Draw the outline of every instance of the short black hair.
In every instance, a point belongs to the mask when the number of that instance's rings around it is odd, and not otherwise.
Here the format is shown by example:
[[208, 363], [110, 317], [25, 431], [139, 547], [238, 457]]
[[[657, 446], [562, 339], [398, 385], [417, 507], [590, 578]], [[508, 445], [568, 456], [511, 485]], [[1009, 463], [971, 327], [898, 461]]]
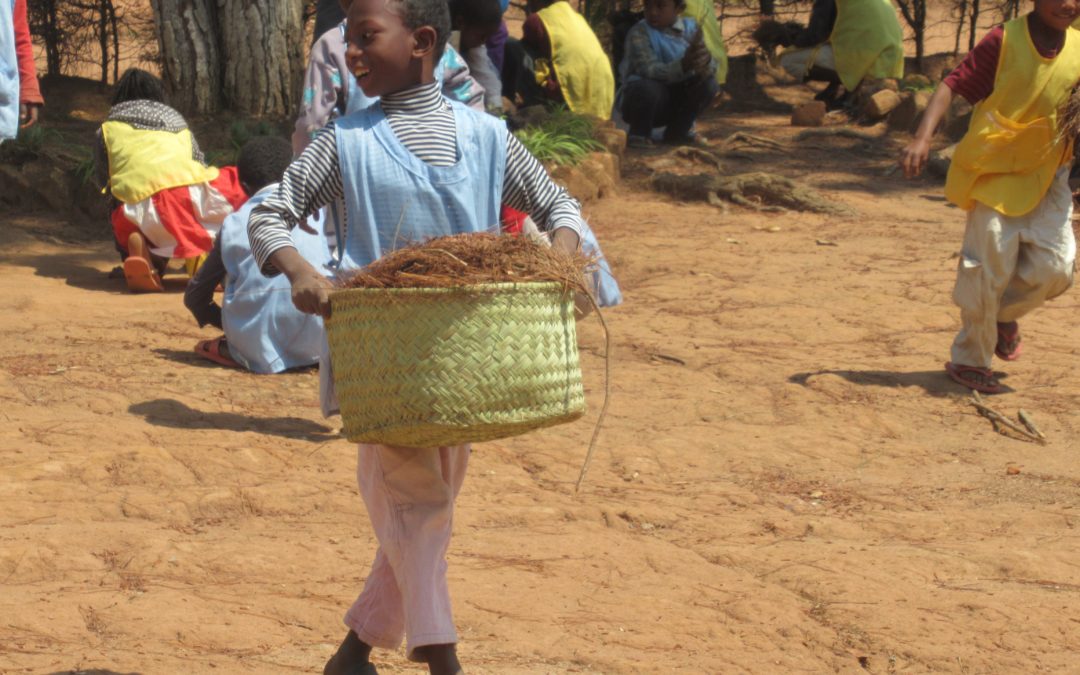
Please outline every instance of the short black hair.
[[246, 143], [240, 151], [237, 161], [237, 170], [239, 179], [246, 189], [252, 194], [272, 183], [279, 182], [292, 160], [292, 148], [290, 143], [281, 137], [271, 136], [258, 136]]
[[112, 101], [112, 105], [135, 100], [150, 100], [165, 103], [164, 87], [161, 80], [147, 71], [137, 68], [128, 68], [118, 82]]
[[499, 0], [449, 0], [449, 8], [452, 19], [462, 19], [466, 24], [482, 26], [496, 25], [501, 23], [503, 12]]
[[451, 23], [449, 6], [446, 0], [393, 0], [399, 9], [403, 23], [408, 30], [413, 31], [423, 26], [430, 26], [436, 30], [435, 57], [437, 61], [443, 54], [451, 29]]

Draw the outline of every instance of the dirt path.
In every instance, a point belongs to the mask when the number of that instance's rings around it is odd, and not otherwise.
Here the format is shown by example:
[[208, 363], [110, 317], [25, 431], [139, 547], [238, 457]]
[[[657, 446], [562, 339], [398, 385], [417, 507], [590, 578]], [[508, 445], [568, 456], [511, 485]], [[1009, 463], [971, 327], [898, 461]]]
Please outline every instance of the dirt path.
[[[1075, 669], [1080, 648], [1080, 563], [1076, 561], [1080, 473], [1076, 460], [1080, 384], [1075, 377], [1080, 294], [1070, 293], [1024, 322], [1026, 358], [1007, 368], [1015, 392], [993, 398], [997, 408], [1030, 410], [1052, 441], [1045, 448], [996, 435], [940, 372], [958, 318], [948, 299], [963, 220], [940, 199], [940, 185], [883, 176], [896, 142], [829, 138], [786, 151], [751, 150], [733, 165], [769, 169], [806, 181], [857, 211], [850, 217], [768, 214], [677, 203], [643, 189], [646, 170], [634, 159], [623, 191], [587, 210], [623, 283], [628, 302], [606, 314], [615, 341], [612, 412], [584, 495], [571, 493], [602, 390], [602, 340], [595, 322], [580, 329], [593, 413], [583, 422], [476, 449], [462, 496], [449, 562], [462, 657], [472, 673], [1059, 672]], [[40, 215], [14, 218], [0, 235], [0, 421], [0, 672], [279, 673], [317, 672], [343, 634], [341, 616], [360, 589], [375, 546], [354, 482], [355, 450], [317, 412], [315, 374], [260, 377], [203, 365], [189, 351], [200, 336], [176, 295], [130, 296], [104, 274], [114, 263], [109, 245], [48, 242], [53, 222]], [[789, 143], [794, 134], [782, 117], [741, 113], [716, 116], [704, 130], [713, 139], [744, 129]], [[381, 654], [381, 672], [421, 672], [398, 654]]]

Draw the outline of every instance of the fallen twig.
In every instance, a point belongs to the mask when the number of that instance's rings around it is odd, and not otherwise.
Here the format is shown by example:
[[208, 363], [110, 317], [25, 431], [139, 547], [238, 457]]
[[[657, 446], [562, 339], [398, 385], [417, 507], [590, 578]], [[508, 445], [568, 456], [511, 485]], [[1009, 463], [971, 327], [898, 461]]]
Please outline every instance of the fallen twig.
[[[1024, 440], [1028, 440], [1039, 443], [1045, 443], [1045, 439], [1040, 437], [1006, 417], [997, 411], [983, 403], [981, 397], [977, 392], [973, 391], [973, 397], [971, 403], [978, 411], [982, 415], [991, 421], [1018, 434]], [[1001, 429], [997, 428], [998, 433], [1002, 433]]]
[[1046, 441], [1046, 437], [1036, 425], [1028, 412], [1022, 409], [1018, 410], [1018, 417], [1021, 423], [1034, 435], [1044, 442]]

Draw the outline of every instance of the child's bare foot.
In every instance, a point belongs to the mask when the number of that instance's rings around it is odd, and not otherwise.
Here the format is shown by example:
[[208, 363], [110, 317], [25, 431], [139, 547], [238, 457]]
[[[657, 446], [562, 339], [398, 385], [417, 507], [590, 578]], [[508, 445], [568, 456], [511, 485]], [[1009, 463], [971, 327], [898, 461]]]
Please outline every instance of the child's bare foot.
[[455, 644], [445, 644], [443, 645], [428, 645], [416, 648], [414, 654], [417, 660], [428, 663], [430, 675], [464, 675], [464, 672], [457, 658]]
[[323, 675], [378, 675], [375, 666], [369, 660], [372, 647], [361, 641], [355, 633], [350, 630], [336, 652], [329, 660], [324, 667]]

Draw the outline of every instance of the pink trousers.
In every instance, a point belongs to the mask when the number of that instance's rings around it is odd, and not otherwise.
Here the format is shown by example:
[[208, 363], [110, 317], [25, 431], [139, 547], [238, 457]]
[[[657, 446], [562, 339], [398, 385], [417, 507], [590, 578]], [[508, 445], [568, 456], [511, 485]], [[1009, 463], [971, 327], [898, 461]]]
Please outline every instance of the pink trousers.
[[345, 615], [345, 624], [364, 642], [374, 647], [396, 649], [405, 636], [408, 656], [412, 660], [414, 650], [425, 645], [457, 643], [457, 635], [453, 621], [446, 575], [447, 565], [445, 557], [452, 531], [454, 503], [463, 482], [471, 449], [469, 445], [426, 449], [404, 448], [360, 444], [358, 456], [358, 484], [379, 543], [372, 569], [358, 598]]

